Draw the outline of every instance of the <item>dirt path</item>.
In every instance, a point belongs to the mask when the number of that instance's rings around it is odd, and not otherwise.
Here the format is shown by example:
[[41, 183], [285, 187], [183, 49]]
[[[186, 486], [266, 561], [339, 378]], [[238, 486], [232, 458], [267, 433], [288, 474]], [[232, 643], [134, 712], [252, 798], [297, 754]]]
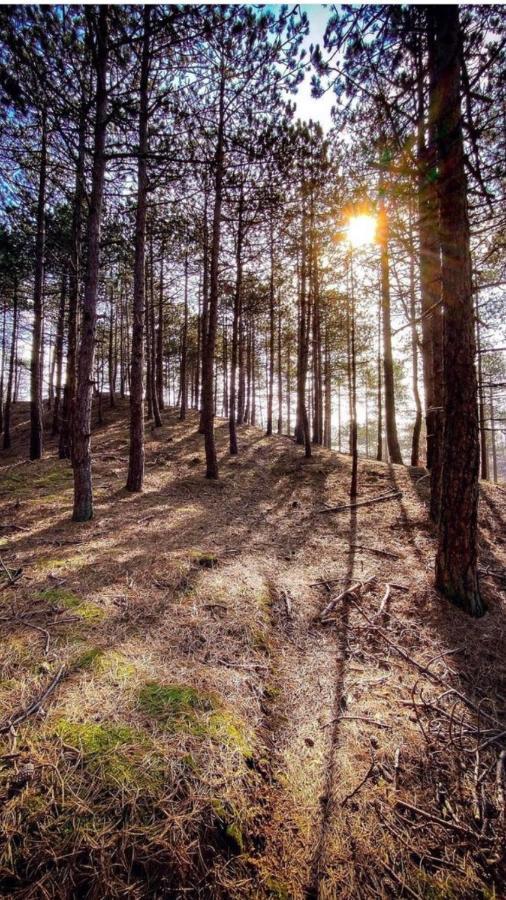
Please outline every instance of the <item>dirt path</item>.
[[[94, 435], [96, 515], [92, 524], [74, 525], [70, 522], [71, 476], [65, 464], [48, 457], [37, 464], [20, 463], [27, 422], [20, 420], [11, 457], [1, 460], [0, 502], [6, 527], [2, 554], [8, 566], [23, 566], [23, 577], [15, 588], [4, 590], [4, 641], [0, 660], [5, 684], [0, 697], [4, 718], [44, 685], [40, 634], [21, 626], [21, 617], [48, 629], [51, 641], [46, 667], [64, 663], [70, 670], [43, 720], [28, 722], [18, 739], [23, 759], [38, 760], [45, 779], [9, 801], [3, 820], [4, 880], [23, 897], [24, 867], [34, 853], [44, 877], [47, 896], [58, 896], [49, 860], [56, 837], [47, 827], [49, 812], [38, 813], [36, 837], [25, 831], [15, 864], [9, 859], [11, 802], [41, 804], [44, 791], [55, 794], [55, 770], [78, 799], [58, 810], [61, 827], [72, 820], [74, 838], [61, 847], [108, 880], [110, 896], [355, 898], [399, 895], [481, 897], [498, 882], [498, 863], [491, 863], [500, 812], [493, 780], [499, 745], [487, 745], [478, 762], [481, 814], [487, 821], [473, 819], [474, 767], [461, 766], [455, 736], [448, 738], [446, 699], [435, 707], [416, 706], [444, 695], [444, 686], [460, 690], [463, 699], [453, 710], [469, 755], [479, 720], [469, 704], [482, 708], [498, 723], [505, 712], [504, 595], [495, 579], [483, 579], [490, 613], [472, 624], [432, 591], [434, 536], [426, 512], [427, 483], [422, 472], [363, 459], [359, 468], [360, 497], [401, 490], [401, 498], [352, 511], [320, 513], [326, 504], [348, 503], [349, 458], [320, 449], [307, 462], [285, 436], [267, 439], [255, 428], [240, 429], [240, 456], [230, 460], [224, 423], [217, 428], [222, 476], [217, 484], [202, 479], [203, 450], [193, 413], [184, 425], [166, 414], [167, 425], [147, 434], [146, 486], [142, 496], [124, 492], [126, 425], [120, 414]], [[122, 762], [121, 797], [129, 796], [133, 831], [117, 832], [98, 867], [95, 850], [105, 839], [74, 823], [82, 821], [84, 804], [110, 803], [111, 784], [92, 800], [96, 777], [96, 739], [88, 756], [84, 722], [96, 722], [106, 746], [111, 726], [146, 777], [155, 754], [164, 770], [163, 786], [152, 787], [149, 830], [139, 809], [139, 794], [126, 781]], [[482, 508], [482, 564], [497, 570], [506, 563], [502, 530], [506, 496], [499, 489], [484, 487]], [[323, 606], [347, 585], [377, 576], [360, 597], [339, 601], [334, 622], [323, 626], [318, 618]], [[453, 825], [428, 827], [427, 820], [398, 810], [399, 798], [445, 821], [445, 796], [457, 796]], [[90, 783], [77, 780], [77, 769], [64, 746], [76, 747]], [[459, 841], [458, 826], [478, 834], [474, 844]], [[423, 678], [416, 666], [429, 666], [440, 681]], [[65, 878], [80, 878], [62, 862]]]

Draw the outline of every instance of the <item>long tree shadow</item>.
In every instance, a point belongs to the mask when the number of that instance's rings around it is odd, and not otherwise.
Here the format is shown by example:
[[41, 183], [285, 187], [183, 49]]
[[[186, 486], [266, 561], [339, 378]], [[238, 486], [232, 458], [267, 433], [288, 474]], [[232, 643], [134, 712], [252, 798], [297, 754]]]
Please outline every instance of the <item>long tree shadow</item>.
[[[321, 895], [321, 889], [326, 877], [328, 836], [338, 813], [337, 799], [339, 772], [339, 752], [341, 741], [341, 717], [344, 711], [344, 690], [348, 652], [348, 640], [350, 605], [346, 595], [341, 602], [337, 612], [335, 625], [336, 631], [336, 653], [334, 675], [334, 694], [331, 714], [332, 716], [328, 744], [323, 793], [321, 799], [322, 811], [316, 844], [311, 861], [309, 880], [305, 895], [310, 900], [317, 900]], [[356, 552], [355, 547], [357, 532], [357, 509], [350, 509], [349, 546], [344, 586], [352, 582], [354, 574]]]

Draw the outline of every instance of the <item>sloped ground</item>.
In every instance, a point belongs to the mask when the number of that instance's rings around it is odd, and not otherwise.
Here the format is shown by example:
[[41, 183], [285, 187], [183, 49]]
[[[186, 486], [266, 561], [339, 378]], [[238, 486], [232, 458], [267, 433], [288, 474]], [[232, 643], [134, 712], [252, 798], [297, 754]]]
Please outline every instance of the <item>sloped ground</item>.
[[[188, 897], [231, 898], [504, 897], [505, 670], [505, 490], [483, 485], [481, 505], [481, 566], [503, 576], [481, 578], [489, 612], [474, 622], [437, 596], [432, 586], [434, 535], [426, 514], [427, 482], [422, 471], [362, 460], [358, 469], [361, 500], [399, 489], [403, 496], [352, 511], [322, 512], [326, 505], [348, 504], [350, 459], [318, 448], [309, 462], [287, 437], [265, 438], [257, 428], [240, 428], [240, 455], [228, 458], [226, 425], [217, 422], [222, 477], [214, 484], [203, 479], [203, 447], [194, 412], [185, 424], [166, 411], [164, 428], [147, 432], [146, 485], [142, 496], [124, 491], [127, 450], [125, 405], [93, 434], [96, 516], [88, 525], [71, 524], [71, 470], [56, 458], [50, 440], [42, 462], [26, 462], [27, 409], [18, 409], [13, 453], [0, 460], [1, 557], [6, 567], [0, 577], [1, 648], [0, 723], [1, 733], [0, 890], [7, 897]], [[362, 584], [338, 602], [324, 625], [320, 611], [349, 585]]]

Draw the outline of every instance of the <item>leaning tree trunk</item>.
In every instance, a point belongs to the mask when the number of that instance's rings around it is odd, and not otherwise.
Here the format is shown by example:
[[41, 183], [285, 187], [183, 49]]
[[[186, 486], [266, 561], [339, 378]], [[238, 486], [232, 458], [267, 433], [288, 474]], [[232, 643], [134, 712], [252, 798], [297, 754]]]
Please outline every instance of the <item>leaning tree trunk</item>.
[[137, 207], [136, 211], [134, 271], [130, 379], [130, 436], [129, 465], [126, 487], [129, 492], [138, 492], [142, 490], [144, 474], [144, 334], [145, 276], [146, 210], [147, 184], [148, 120], [149, 41], [150, 9], [148, 5], [144, 9], [144, 27], [140, 87], [139, 136], [139, 154], [137, 164]]
[[206, 478], [218, 478], [218, 466], [214, 430], [214, 357], [216, 340], [218, 307], [218, 288], [221, 227], [221, 214], [223, 194], [225, 110], [225, 70], [222, 64], [219, 95], [218, 129], [215, 162], [214, 206], [213, 217], [209, 288], [208, 320], [203, 350], [202, 381], [202, 423], [204, 431], [206, 462]]
[[477, 529], [479, 452], [474, 320], [466, 182], [460, 99], [460, 68], [461, 40], [458, 6], [428, 7], [427, 15], [433, 20], [435, 39], [435, 103], [438, 143], [441, 249], [442, 253], [442, 295], [444, 314], [443, 341], [444, 378], [443, 384], [444, 430], [443, 435], [440, 519], [436, 565], [436, 586], [451, 600], [476, 617], [484, 612], [479, 590], [477, 575]]
[[41, 151], [37, 211], [37, 222], [35, 252], [35, 268], [33, 306], [33, 323], [32, 346], [30, 369], [30, 385], [31, 389], [30, 412], [30, 457], [31, 461], [42, 457], [43, 439], [42, 384], [42, 362], [41, 357], [42, 343], [43, 294], [44, 272], [45, 235], [45, 210], [47, 159], [47, 115], [45, 107], [42, 112]]
[[97, 78], [92, 181], [87, 233], [87, 263], [82, 315], [81, 339], [79, 353], [75, 413], [73, 419], [74, 432], [72, 446], [72, 461], [74, 476], [74, 502], [73, 521], [87, 521], [93, 517], [93, 501], [91, 459], [91, 421], [93, 386], [93, 368], [97, 313], [98, 280], [100, 261], [100, 238], [103, 192], [106, 162], [105, 145], [107, 122], [107, 87], [106, 83], [108, 58], [108, 8], [100, 5], [96, 27], [96, 72]]

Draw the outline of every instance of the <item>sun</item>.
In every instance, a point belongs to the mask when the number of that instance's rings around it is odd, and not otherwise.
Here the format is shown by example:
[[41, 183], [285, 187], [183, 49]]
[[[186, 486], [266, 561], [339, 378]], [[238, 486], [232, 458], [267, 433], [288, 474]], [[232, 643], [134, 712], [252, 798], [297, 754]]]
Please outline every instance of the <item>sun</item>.
[[349, 219], [347, 230], [347, 235], [349, 243], [354, 247], [359, 247], [374, 243], [376, 236], [377, 221], [374, 216], [367, 214], [362, 214], [353, 216]]

